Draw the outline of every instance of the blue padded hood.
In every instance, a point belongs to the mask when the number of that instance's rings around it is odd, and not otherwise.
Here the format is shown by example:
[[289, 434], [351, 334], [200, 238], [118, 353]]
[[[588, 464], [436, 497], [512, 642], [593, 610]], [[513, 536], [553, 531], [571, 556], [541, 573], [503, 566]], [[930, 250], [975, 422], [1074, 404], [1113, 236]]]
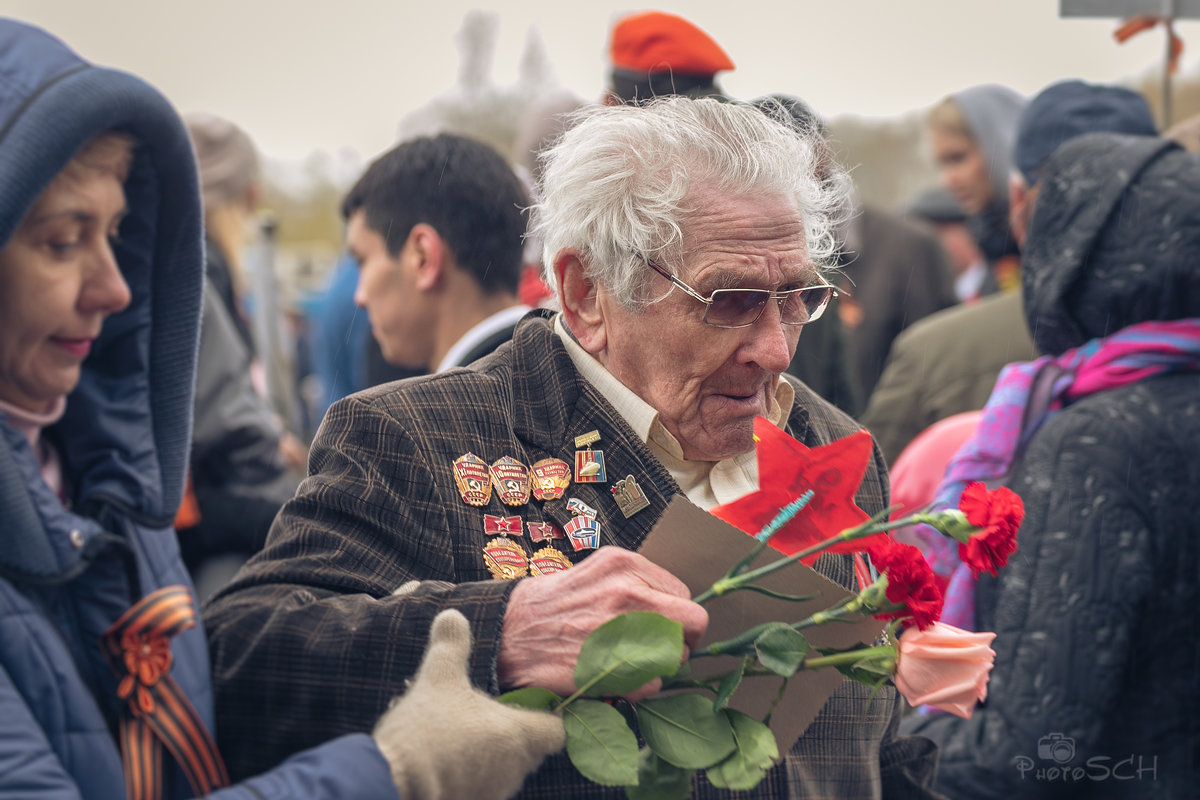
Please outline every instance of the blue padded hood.
[[[128, 211], [114, 253], [133, 294], [129, 308], [109, 318], [83, 367], [80, 384], [68, 398], [66, 416], [48, 435], [70, 446], [60, 447], [77, 509], [101, 499], [117, 503], [141, 519], [168, 525], [182, 498], [191, 428], [192, 400], [203, 279], [202, 212], [194, 157], [187, 133], [175, 110], [158, 91], [133, 75], [88, 64], [46, 31], [8, 19], [0, 19], [0, 246], [6, 243], [38, 196], [81, 146], [108, 129], [128, 133], [136, 140], [135, 159], [125, 188]], [[0, 523], [10, 513], [0, 508]]]

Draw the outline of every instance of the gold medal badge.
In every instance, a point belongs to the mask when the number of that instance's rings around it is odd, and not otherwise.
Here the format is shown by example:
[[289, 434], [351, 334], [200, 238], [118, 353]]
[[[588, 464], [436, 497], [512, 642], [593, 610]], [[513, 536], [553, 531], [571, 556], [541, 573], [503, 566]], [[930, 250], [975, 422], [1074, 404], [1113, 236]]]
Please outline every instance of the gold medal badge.
[[502, 502], [510, 506], [519, 506], [529, 503], [531, 489], [529, 468], [522, 463], [508, 456], [503, 456], [490, 466], [491, 482]]
[[565, 462], [556, 458], [546, 458], [534, 463], [531, 468], [532, 476], [532, 493], [535, 498], [542, 501], [559, 499], [570, 485], [571, 479], [571, 467]]
[[485, 564], [496, 580], [508, 580], [523, 577], [529, 573], [529, 563], [524, 551], [520, 545], [504, 536], [490, 540], [483, 549]]
[[564, 571], [572, 566], [572, 562], [562, 553], [553, 547], [547, 546], [535, 552], [530, 559], [529, 567], [531, 576], [540, 576]]
[[490, 499], [492, 486], [488, 466], [484, 461], [473, 454], [469, 452], [454, 461], [453, 466], [455, 480], [460, 496], [465, 503], [474, 506], [486, 506]]

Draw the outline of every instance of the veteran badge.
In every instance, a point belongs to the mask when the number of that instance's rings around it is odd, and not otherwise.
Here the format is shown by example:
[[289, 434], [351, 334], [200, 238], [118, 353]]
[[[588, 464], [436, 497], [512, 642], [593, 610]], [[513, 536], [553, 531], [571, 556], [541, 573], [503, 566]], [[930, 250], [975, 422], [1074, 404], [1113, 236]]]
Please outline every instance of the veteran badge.
[[473, 454], [469, 452], [454, 461], [453, 466], [455, 481], [462, 500], [469, 505], [476, 506], [484, 506], [488, 504], [491, 494], [491, 481], [488, 466], [484, 461]]
[[569, 498], [566, 504], [567, 508], [573, 515], [586, 517], [595, 520], [599, 514], [596, 510], [580, 500], [576, 498]]
[[484, 514], [484, 533], [488, 535], [519, 536], [523, 535], [522, 519], [518, 516], [512, 516], [508, 517]]
[[489, 541], [483, 548], [485, 564], [495, 579], [508, 580], [523, 577], [528, 574], [528, 560], [522, 547], [512, 540], [502, 536]]
[[508, 456], [503, 456], [490, 466], [491, 481], [499, 497], [504, 504], [511, 506], [523, 505], [529, 502], [531, 487], [529, 469], [522, 463]]
[[526, 523], [531, 541], [538, 542], [565, 538], [565, 534], [553, 522], [547, 521], [540, 522], [530, 521]]
[[572, 545], [577, 552], [586, 549], [594, 549], [599, 547], [600, 529], [600, 523], [594, 519], [584, 516], [577, 516], [565, 525], [564, 529]]
[[531, 466], [532, 478], [532, 495], [539, 500], [554, 500], [561, 497], [571, 481], [571, 467], [565, 462], [556, 458], [547, 458], [538, 461]]
[[540, 576], [563, 571], [571, 567], [572, 563], [565, 555], [553, 547], [547, 546], [537, 551], [530, 557], [529, 564], [530, 575]]
[[576, 449], [574, 475], [576, 483], [607, 482], [603, 450], [592, 450], [591, 445], [600, 440], [600, 433], [594, 430], [576, 437], [574, 441]]
[[622, 514], [627, 518], [648, 507], [650, 504], [645, 494], [641, 489], [634, 477], [631, 473], [625, 478], [617, 481], [611, 490]]

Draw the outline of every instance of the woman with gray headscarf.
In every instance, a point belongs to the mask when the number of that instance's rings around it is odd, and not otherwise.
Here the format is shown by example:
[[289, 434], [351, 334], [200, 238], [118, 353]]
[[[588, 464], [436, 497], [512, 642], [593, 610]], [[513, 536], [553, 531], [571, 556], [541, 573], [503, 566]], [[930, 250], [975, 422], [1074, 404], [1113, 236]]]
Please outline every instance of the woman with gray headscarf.
[[1019, 281], [1019, 252], [1008, 221], [1008, 182], [1017, 123], [1027, 100], [1011, 89], [997, 84], [983, 84], [952, 94], [933, 107], [928, 118], [930, 141], [942, 184], [956, 199], [968, 216], [968, 226], [988, 261], [990, 273], [981, 290], [982, 294], [1015, 287]]

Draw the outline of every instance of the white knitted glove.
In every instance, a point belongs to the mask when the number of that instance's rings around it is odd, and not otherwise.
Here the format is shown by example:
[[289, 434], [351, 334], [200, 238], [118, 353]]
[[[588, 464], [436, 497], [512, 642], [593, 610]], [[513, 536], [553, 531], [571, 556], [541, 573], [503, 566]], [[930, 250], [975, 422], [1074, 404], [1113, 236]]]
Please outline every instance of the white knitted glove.
[[470, 684], [466, 670], [473, 638], [466, 618], [456, 610], [445, 610], [434, 619], [424, 659], [407, 693], [395, 699], [378, 723], [372, 735], [390, 765], [393, 778], [403, 800], [457, 800], [462, 797], [483, 800], [505, 800], [518, 792], [526, 776], [540, 765], [545, 757], [564, 748], [565, 734], [561, 718], [551, 713], [506, 706]]

